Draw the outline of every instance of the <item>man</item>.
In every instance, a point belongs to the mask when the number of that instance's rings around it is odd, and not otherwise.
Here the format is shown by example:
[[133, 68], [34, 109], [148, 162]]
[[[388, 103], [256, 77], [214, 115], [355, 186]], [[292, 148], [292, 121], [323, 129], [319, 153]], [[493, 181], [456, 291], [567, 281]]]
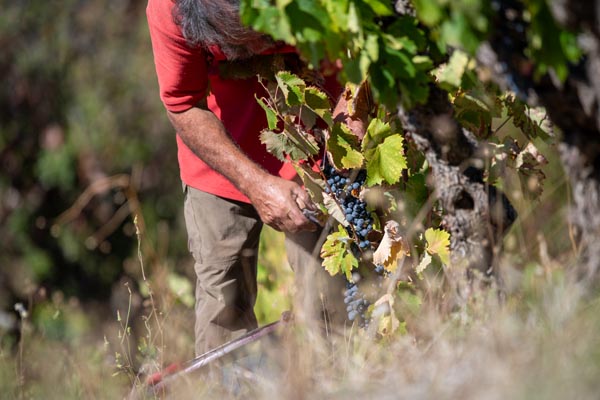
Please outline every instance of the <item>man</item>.
[[[286, 247], [290, 264], [297, 273], [322, 275], [323, 271], [312, 256], [318, 228], [305, 218], [301, 209], [313, 209], [310, 198], [300, 185], [293, 180], [295, 173], [289, 165], [285, 165], [269, 154], [259, 140], [259, 133], [266, 125], [264, 113], [254, 98], [265, 92], [256, 77], [241, 79], [223, 78], [221, 65], [240, 60], [239, 65], [251, 67], [252, 60], [270, 54], [294, 54], [294, 48], [274, 43], [270, 38], [243, 27], [239, 21], [237, 0], [148, 0], [147, 14], [161, 96], [169, 118], [177, 133], [178, 157], [185, 195], [185, 215], [190, 250], [194, 258], [197, 277], [196, 294], [196, 353], [201, 354], [258, 326], [253, 310], [256, 295], [256, 269], [259, 234], [264, 223], [286, 233]], [[306, 291], [318, 286], [316, 277], [314, 283], [302, 289]]]

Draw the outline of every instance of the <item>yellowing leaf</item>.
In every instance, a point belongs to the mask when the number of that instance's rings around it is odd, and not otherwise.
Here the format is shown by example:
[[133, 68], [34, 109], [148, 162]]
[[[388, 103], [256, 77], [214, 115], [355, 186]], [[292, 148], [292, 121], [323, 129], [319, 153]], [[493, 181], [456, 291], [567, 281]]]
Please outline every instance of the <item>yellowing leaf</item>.
[[392, 294], [386, 294], [376, 301], [374, 305], [374, 312], [376, 318], [379, 317], [377, 328], [378, 333], [383, 336], [390, 336], [401, 327], [400, 321], [395, 315], [393, 307], [394, 301]]
[[373, 263], [376, 265], [383, 265], [385, 269], [391, 272], [395, 271], [397, 267], [397, 261], [400, 256], [407, 254], [407, 248], [400, 233], [400, 225], [395, 221], [391, 220], [386, 223], [384, 230], [384, 236], [373, 255]]
[[425, 233], [425, 238], [427, 242], [426, 250], [429, 254], [433, 255], [437, 255], [444, 264], [448, 264], [450, 260], [450, 252], [449, 248], [450, 244], [450, 234], [444, 230], [438, 229], [428, 228]]
[[352, 269], [357, 268], [358, 266], [358, 261], [350, 250], [350, 244], [352, 241], [345, 229], [340, 225], [337, 232], [330, 233], [327, 238], [321, 249], [321, 256], [323, 260], [323, 265], [332, 277], [340, 272], [344, 273], [348, 280], [352, 280]]

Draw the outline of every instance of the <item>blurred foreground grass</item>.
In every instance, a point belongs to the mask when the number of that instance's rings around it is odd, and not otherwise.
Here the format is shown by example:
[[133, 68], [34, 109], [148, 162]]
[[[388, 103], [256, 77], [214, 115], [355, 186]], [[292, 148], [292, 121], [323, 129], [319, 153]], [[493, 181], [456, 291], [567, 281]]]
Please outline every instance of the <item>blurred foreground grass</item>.
[[[596, 397], [600, 387], [600, 304], [597, 298], [580, 300], [577, 288], [569, 286], [559, 276], [551, 277], [534, 268], [523, 275], [523, 292], [513, 294], [504, 308], [478, 315], [457, 315], [445, 320], [433, 310], [421, 310], [419, 317], [414, 317], [407, 333], [378, 342], [348, 332], [340, 333], [330, 343], [309, 335], [302, 336], [302, 340], [282, 347], [278, 351], [294, 354], [293, 361], [273, 375], [250, 380], [251, 390], [242, 391], [239, 398], [408, 398], [537, 399], [591, 399]], [[110, 344], [90, 333], [67, 341], [40, 334], [26, 328], [22, 347], [14, 352], [5, 347], [0, 351], [0, 384], [3, 398], [65, 399], [94, 398], [108, 399], [121, 398], [128, 392], [132, 376], [125, 371], [115, 375], [116, 363]], [[219, 382], [183, 381], [177, 387], [177, 398], [211, 398]], [[187, 352], [172, 346], [191, 345], [189, 339], [169, 341], [164, 352]], [[175, 339], [180, 335], [176, 325], [164, 324], [165, 334]], [[205, 393], [206, 397], [197, 397], [197, 393]]]
[[[178, 383], [171, 398], [265, 398], [396, 399], [400, 398], [481, 399], [595, 399], [600, 391], [600, 296], [568, 281], [568, 266], [549, 258], [546, 265], [529, 260], [524, 268], [517, 268], [512, 259], [504, 258], [502, 268], [508, 278], [506, 300], [500, 305], [493, 290], [476, 298], [468, 309], [447, 314], [440, 312], [436, 293], [417, 302], [401, 294], [397, 298], [397, 314], [406, 324], [406, 330], [377, 341], [348, 327], [335, 331], [326, 339], [295, 324], [285, 340], [264, 349], [265, 355], [278, 360], [278, 367], [267, 372], [245, 375], [235, 393], [223, 391], [219, 380], [207, 380], [201, 376]], [[141, 366], [148, 371], [191, 357], [193, 311], [165, 288], [158, 285], [154, 291], [157, 319], [145, 312], [126, 322], [124, 313], [104, 320], [90, 308], [83, 309], [76, 301], [56, 298], [24, 321], [21, 344], [13, 347], [6, 340], [0, 350], [0, 375], [1, 399], [112, 399], [126, 396], [136, 376], [132, 368]], [[263, 237], [260, 260], [262, 292], [256, 309], [264, 322], [275, 319], [290, 304], [291, 274], [286, 268], [281, 235], [269, 230]], [[163, 272], [155, 271], [150, 281], [151, 288]]]

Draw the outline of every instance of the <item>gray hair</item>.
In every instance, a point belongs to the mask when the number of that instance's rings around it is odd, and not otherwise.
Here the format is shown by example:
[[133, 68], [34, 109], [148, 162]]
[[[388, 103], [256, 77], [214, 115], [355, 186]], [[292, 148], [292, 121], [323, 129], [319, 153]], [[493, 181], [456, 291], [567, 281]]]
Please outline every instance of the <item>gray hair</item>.
[[211, 46], [218, 46], [228, 59], [238, 59], [247, 58], [260, 52], [274, 44], [268, 36], [264, 35], [242, 25], [239, 15], [239, 0], [175, 0], [175, 6], [173, 10], [173, 16], [176, 23], [181, 27], [183, 35], [190, 45], [207, 49]]

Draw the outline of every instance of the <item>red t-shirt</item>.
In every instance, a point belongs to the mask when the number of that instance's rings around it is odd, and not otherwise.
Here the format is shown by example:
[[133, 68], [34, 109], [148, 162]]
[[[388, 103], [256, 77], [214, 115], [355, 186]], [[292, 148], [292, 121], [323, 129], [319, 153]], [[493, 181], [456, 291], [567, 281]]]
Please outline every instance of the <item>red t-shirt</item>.
[[[203, 50], [188, 46], [179, 26], [174, 22], [172, 11], [174, 4], [173, 0], [149, 0], [146, 12], [148, 21], [160, 91], [160, 96], [167, 110], [174, 112], [187, 111], [206, 96], [208, 107], [221, 121], [233, 139], [248, 156], [270, 173], [288, 179], [295, 177], [295, 172], [291, 164], [284, 164], [268, 153], [265, 146], [259, 142], [260, 131], [267, 126], [264, 112], [256, 101], [255, 96], [265, 96], [264, 90], [257, 78], [226, 80], [219, 77], [216, 69], [208, 64], [206, 54]], [[227, 178], [212, 169], [192, 152], [177, 135], [178, 156], [181, 178], [184, 183], [199, 190], [234, 200], [250, 202]], [[224, 60], [224, 55], [217, 50], [211, 52], [215, 61]], [[293, 52], [294, 48], [287, 46], [276, 50], [276, 52]]]

